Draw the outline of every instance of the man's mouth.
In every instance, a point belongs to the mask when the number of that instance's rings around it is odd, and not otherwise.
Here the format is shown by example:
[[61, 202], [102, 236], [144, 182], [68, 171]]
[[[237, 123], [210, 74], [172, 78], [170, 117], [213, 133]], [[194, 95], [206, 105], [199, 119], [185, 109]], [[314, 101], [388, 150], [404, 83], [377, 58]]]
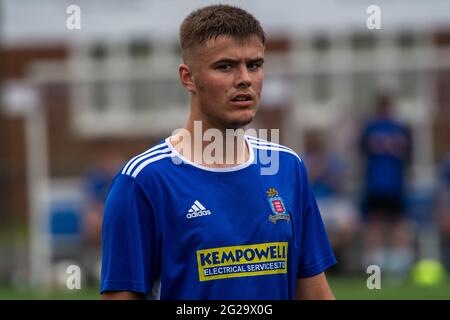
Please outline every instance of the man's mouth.
[[251, 95], [249, 94], [241, 94], [234, 96], [231, 100], [231, 101], [236, 102], [248, 101], [252, 101], [253, 99]]

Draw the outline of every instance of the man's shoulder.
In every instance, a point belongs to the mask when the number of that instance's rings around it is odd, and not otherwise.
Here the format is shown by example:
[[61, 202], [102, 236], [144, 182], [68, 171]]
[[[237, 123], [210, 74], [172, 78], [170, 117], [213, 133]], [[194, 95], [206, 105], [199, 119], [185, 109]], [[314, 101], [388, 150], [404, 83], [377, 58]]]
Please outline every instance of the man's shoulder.
[[153, 146], [149, 149], [133, 157], [129, 160], [127, 162], [121, 170], [120, 174], [128, 176], [132, 178], [136, 178], [139, 176], [146, 175], [152, 172], [151, 168], [156, 168], [166, 162], [163, 160], [170, 160], [174, 155], [172, 149], [165, 140], [161, 142]]
[[246, 138], [250, 145], [254, 150], [256, 152], [266, 151], [277, 152], [282, 156], [288, 159], [292, 159], [296, 161], [303, 162], [302, 158], [292, 149], [284, 145], [248, 135], [245, 135]]

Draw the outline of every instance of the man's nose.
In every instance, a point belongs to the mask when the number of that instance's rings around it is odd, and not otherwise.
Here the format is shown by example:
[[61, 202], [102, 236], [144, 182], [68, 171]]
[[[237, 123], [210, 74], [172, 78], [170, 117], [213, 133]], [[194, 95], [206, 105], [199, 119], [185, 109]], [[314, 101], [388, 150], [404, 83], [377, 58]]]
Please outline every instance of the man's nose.
[[247, 88], [251, 86], [251, 78], [248, 70], [246, 65], [242, 66], [240, 66], [238, 70], [236, 82], [236, 87], [241, 88]]

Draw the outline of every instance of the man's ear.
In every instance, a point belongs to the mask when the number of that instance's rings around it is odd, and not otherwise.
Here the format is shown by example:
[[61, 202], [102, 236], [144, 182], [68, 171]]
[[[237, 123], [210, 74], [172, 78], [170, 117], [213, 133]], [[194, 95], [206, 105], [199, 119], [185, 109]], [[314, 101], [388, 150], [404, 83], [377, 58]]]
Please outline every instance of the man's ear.
[[196, 89], [193, 77], [193, 75], [190, 68], [187, 64], [180, 64], [179, 69], [179, 77], [182, 84], [189, 92], [194, 93], [196, 92]]

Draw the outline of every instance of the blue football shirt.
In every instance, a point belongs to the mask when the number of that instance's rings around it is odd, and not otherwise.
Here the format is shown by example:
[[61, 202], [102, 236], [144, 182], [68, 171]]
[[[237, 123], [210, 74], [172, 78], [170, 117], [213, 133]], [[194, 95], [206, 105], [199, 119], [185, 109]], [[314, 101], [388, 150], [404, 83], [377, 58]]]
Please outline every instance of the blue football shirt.
[[[188, 161], [173, 148], [168, 139], [130, 160], [114, 179], [105, 206], [103, 229], [103, 245], [101, 291], [134, 291], [149, 296], [159, 283], [159, 299], [294, 299], [297, 279], [317, 275], [336, 263], [316, 202], [308, 182], [305, 166], [296, 153], [289, 148], [263, 140], [246, 136], [250, 156], [246, 163], [230, 168], [209, 168]], [[268, 174], [261, 174], [270, 166], [278, 169]]]
[[411, 145], [409, 133], [405, 127], [393, 120], [387, 119], [374, 119], [368, 124], [363, 135], [363, 145], [367, 160], [367, 166], [366, 171], [367, 175], [366, 186], [367, 193], [373, 196], [380, 196], [399, 197], [403, 196], [404, 183], [405, 177], [405, 170], [410, 152]]

